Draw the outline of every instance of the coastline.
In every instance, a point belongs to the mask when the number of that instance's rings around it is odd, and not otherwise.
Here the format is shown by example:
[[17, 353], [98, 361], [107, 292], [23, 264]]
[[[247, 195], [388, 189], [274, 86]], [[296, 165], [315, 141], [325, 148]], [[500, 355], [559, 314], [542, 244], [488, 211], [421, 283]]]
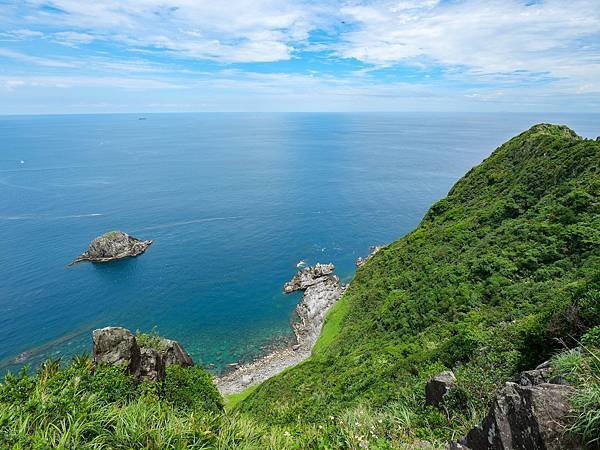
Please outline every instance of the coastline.
[[250, 363], [240, 365], [232, 371], [226, 374], [215, 378], [214, 382], [221, 395], [236, 394], [250, 387], [261, 383], [286, 369], [303, 361], [310, 357], [314, 346], [320, 335], [327, 313], [347, 289], [347, 285], [342, 284], [337, 276], [333, 274], [334, 268], [333, 264], [325, 265], [317, 265], [300, 270], [291, 281], [285, 284], [284, 292], [289, 293], [300, 290], [305, 292], [296, 308], [299, 321], [292, 322], [292, 326], [296, 339], [296, 344], [272, 351]]

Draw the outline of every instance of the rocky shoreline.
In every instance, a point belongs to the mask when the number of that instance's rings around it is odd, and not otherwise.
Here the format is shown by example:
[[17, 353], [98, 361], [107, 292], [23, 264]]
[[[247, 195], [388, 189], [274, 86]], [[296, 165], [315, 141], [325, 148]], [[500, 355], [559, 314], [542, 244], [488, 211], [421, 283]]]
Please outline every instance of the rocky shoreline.
[[215, 383], [222, 395], [238, 393], [251, 386], [262, 382], [287, 368], [308, 358], [320, 334], [327, 313], [344, 292], [347, 286], [341, 283], [338, 277], [333, 273], [335, 269], [334, 264], [316, 264], [315, 266], [303, 268], [288, 282], [284, 286], [284, 293], [290, 293], [303, 290], [304, 294], [296, 308], [298, 320], [292, 323], [297, 344], [272, 352], [251, 363], [239, 366], [231, 372], [216, 378]]

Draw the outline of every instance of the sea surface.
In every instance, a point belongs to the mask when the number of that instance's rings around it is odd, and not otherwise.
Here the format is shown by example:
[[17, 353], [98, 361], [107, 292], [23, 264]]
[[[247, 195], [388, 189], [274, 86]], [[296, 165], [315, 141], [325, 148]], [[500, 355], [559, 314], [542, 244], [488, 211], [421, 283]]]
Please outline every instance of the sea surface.
[[[91, 329], [115, 324], [134, 330], [153, 330], [180, 341], [198, 363], [220, 370], [229, 363], [248, 360], [289, 339], [298, 295], [282, 295], [282, 285], [295, 273], [297, 263], [334, 262], [342, 279], [351, 280], [356, 257], [367, 255], [370, 246], [390, 242], [414, 228], [432, 203], [441, 198], [468, 169], [482, 161], [501, 143], [538, 122], [564, 123], [586, 138], [600, 135], [600, 115], [506, 114], [150, 114], [142, 121], [138, 115], [0, 116], [0, 373], [18, 369], [17, 356], [33, 367], [49, 356], [68, 359], [74, 354], [91, 350]], [[116, 228], [154, 243], [143, 256], [106, 264], [83, 263], [67, 269], [67, 264], [84, 250], [94, 237]]]

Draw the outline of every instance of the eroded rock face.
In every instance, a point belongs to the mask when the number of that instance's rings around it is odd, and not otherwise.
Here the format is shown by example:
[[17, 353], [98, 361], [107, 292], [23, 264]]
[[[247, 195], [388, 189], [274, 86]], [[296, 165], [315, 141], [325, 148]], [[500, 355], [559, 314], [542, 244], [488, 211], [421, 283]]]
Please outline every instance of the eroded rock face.
[[292, 324], [298, 342], [293, 351], [310, 351], [318, 338], [327, 312], [340, 297], [346, 288], [334, 273], [335, 267], [332, 263], [326, 264], [317, 263], [315, 266], [303, 268], [288, 282], [284, 286], [284, 293], [290, 293], [296, 291], [304, 291], [304, 295], [296, 308], [299, 321]]
[[550, 377], [550, 369], [548, 364], [543, 364], [532, 370], [521, 373], [519, 383], [507, 382], [499, 392], [488, 414], [481, 424], [473, 429], [457, 443], [451, 443], [448, 448], [454, 450], [547, 450], [578, 449], [582, 447], [565, 435], [566, 420], [571, 411], [570, 398], [576, 391], [568, 385], [546, 382]]
[[178, 365], [185, 367], [192, 366], [194, 365], [192, 358], [178, 341], [162, 338], [161, 343], [164, 349], [161, 349], [160, 353], [166, 367], [173, 364]]
[[445, 371], [438, 374], [428, 381], [425, 388], [426, 396], [426, 405], [430, 405], [438, 407], [442, 404], [445, 396], [450, 392], [451, 388], [455, 385], [456, 381], [455, 374], [451, 371]]
[[143, 241], [127, 234], [121, 231], [112, 231], [96, 238], [92, 242], [89, 246], [88, 250], [74, 260], [68, 265], [71, 266], [82, 261], [103, 262], [107, 262], [128, 257], [134, 257], [144, 253], [153, 241], [149, 240]]
[[480, 426], [471, 430], [461, 444], [473, 450], [487, 449], [494, 450], [514, 449], [519, 450], [559, 450], [567, 448], [577, 448], [565, 442], [564, 433], [564, 421], [570, 410], [569, 398], [573, 393], [573, 387], [544, 383], [534, 386], [523, 386], [509, 382], [504, 387], [498, 394], [490, 412]]
[[296, 291], [306, 290], [311, 286], [313, 286], [327, 280], [329, 276], [333, 274], [335, 267], [332, 263], [324, 264], [317, 263], [315, 266], [307, 267], [301, 270], [288, 282], [284, 284], [284, 293], [290, 293]]
[[128, 369], [130, 373], [135, 374], [140, 362], [140, 350], [132, 333], [127, 329], [120, 327], [107, 327], [100, 329], [94, 330], [92, 335], [93, 341], [93, 359], [95, 363], [107, 363], [115, 365], [122, 365]]
[[165, 370], [169, 365], [180, 365], [186, 367], [194, 365], [193, 360], [180, 343], [174, 340], [163, 338], [159, 349], [147, 347], [139, 347], [134, 335], [127, 329], [120, 327], [107, 327], [93, 331], [93, 358], [95, 364], [104, 363], [122, 365], [138, 382], [147, 380], [156, 381], [164, 380]]
[[136, 378], [140, 381], [157, 381], [165, 379], [165, 363], [160, 352], [152, 348], [141, 348], [140, 350], [141, 354], [140, 363]]

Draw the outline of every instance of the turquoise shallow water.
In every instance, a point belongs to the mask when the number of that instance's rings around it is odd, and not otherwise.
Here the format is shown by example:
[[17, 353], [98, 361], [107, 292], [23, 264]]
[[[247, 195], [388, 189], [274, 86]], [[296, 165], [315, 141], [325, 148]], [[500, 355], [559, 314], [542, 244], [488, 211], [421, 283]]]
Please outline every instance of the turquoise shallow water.
[[[356, 258], [367, 253], [370, 245], [392, 241], [416, 226], [430, 204], [445, 195], [454, 182], [508, 138], [540, 121], [566, 123], [586, 137], [600, 135], [600, 115], [302, 114], [154, 114], [141, 121], [136, 115], [36, 116], [0, 117], [0, 372], [20, 367], [11, 360], [23, 351], [31, 355], [27, 362], [34, 366], [49, 355], [66, 357], [91, 348], [90, 330], [111, 324], [146, 330], [156, 326], [161, 334], [180, 340], [198, 363], [216, 365], [216, 370], [238, 360], [248, 360], [265, 351], [265, 347], [291, 336], [290, 322], [298, 296], [281, 295], [282, 284], [294, 274], [297, 261], [334, 262], [342, 278], [351, 279]], [[84, 250], [91, 239], [114, 228], [155, 242], [143, 256], [105, 265], [83, 264], [67, 269], [64, 265]]]

